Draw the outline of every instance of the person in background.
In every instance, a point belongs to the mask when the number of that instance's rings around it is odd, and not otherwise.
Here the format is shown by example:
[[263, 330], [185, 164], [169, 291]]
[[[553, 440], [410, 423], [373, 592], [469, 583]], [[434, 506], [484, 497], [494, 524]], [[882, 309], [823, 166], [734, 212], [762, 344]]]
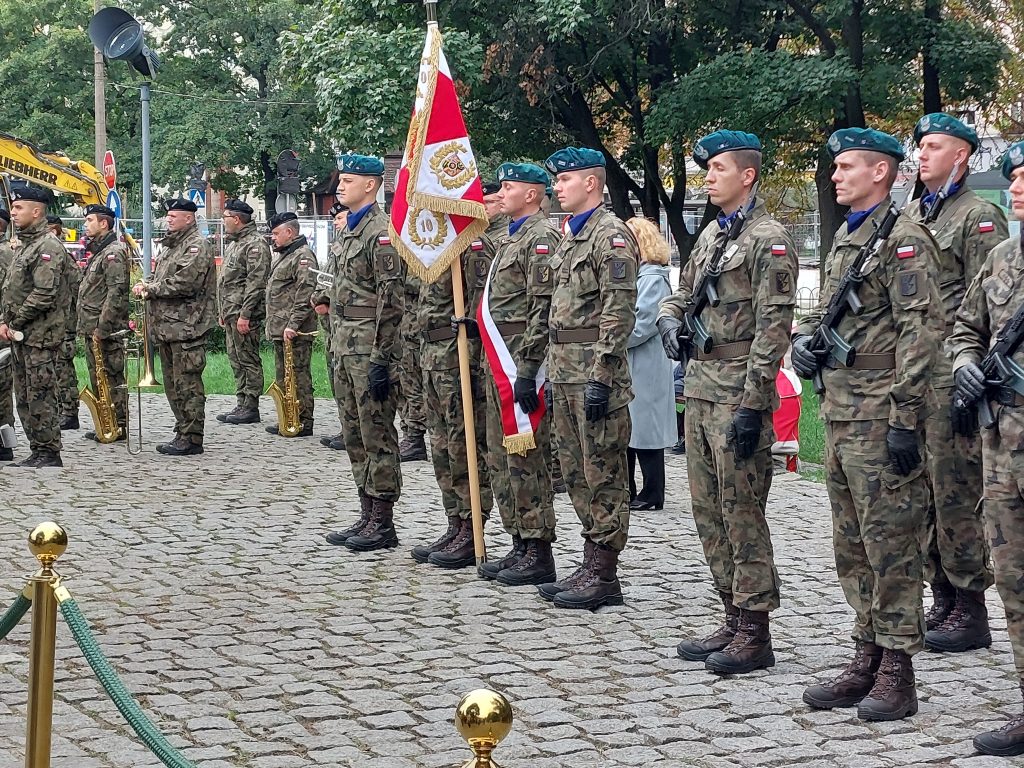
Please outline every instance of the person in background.
[[674, 388], [676, 408], [676, 426], [678, 439], [671, 449], [673, 454], [685, 454], [686, 450], [685, 431], [685, 396], [684, 375], [681, 364], [676, 363], [673, 369]]

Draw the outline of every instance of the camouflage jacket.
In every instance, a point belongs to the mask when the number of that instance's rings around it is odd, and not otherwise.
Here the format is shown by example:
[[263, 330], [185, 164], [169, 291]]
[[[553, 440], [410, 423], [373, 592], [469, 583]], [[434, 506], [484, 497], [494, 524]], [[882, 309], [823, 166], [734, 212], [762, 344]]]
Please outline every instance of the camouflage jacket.
[[[337, 275], [338, 258], [342, 248], [340, 234], [336, 234], [336, 239], [332, 242], [328, 251], [327, 263], [320, 266], [322, 270], [333, 276]], [[329, 313], [324, 315], [318, 315], [318, 322], [325, 335], [325, 346], [330, 352], [333, 342], [333, 328], [332, 315]], [[330, 291], [317, 287], [314, 293], [313, 304], [330, 306]]]
[[[858, 317], [848, 313], [837, 328], [839, 334], [855, 348], [858, 360], [865, 361], [864, 355], [893, 355], [892, 366], [872, 369], [844, 368], [833, 362], [823, 369], [824, 393], [821, 403], [821, 416], [832, 421], [860, 421], [887, 418], [890, 425], [914, 430], [937, 404], [931, 383], [943, 322], [938, 288], [936, 243], [925, 228], [901, 215], [880, 254], [867, 263], [864, 281], [857, 291], [865, 309]], [[797, 333], [812, 334], [819, 324], [827, 304], [849, 266], [884, 217], [891, 200], [887, 197], [851, 235], [844, 223], [836, 234], [833, 246], [823, 265], [824, 281], [818, 306], [801, 319]]]
[[70, 259], [59, 239], [49, 231], [44, 218], [32, 227], [18, 231], [18, 241], [4, 287], [0, 315], [0, 322], [8, 324], [11, 328], [25, 333], [24, 344], [34, 347], [55, 348], [65, 339], [71, 300], [71, 285], [69, 271]]
[[77, 334], [90, 338], [95, 330], [101, 338], [106, 338], [117, 332], [128, 328], [129, 318], [129, 301], [130, 259], [127, 248], [119, 241], [115, 233], [109, 233], [104, 239], [91, 241], [88, 245], [91, 257], [85, 269], [79, 290]]
[[[0, 308], [3, 304], [3, 299], [4, 285], [11, 265], [14, 259], [14, 252], [6, 240], [0, 240]], [[9, 342], [4, 341], [0, 341], [0, 348], [9, 346]], [[0, 235], [4, 234], [0, 231]]]
[[[1009, 236], [1006, 216], [999, 207], [980, 197], [965, 185], [944, 202], [937, 219], [928, 226], [939, 247], [938, 264], [938, 281], [947, 336], [952, 327], [956, 311], [960, 307], [968, 286], [993, 248]], [[951, 358], [939, 353], [933, 375], [933, 388], [948, 389], [953, 387]], [[921, 222], [924, 216], [919, 200], [911, 206], [906, 215], [914, 221]]]
[[219, 320], [223, 323], [235, 322], [239, 318], [246, 318], [253, 324], [262, 322], [265, 316], [265, 293], [271, 260], [270, 247], [265, 238], [258, 233], [255, 223], [249, 222], [235, 235], [225, 235], [226, 249], [218, 275], [218, 286]]
[[622, 221], [601, 206], [594, 210], [577, 235], [567, 232], [550, 259], [554, 283], [549, 314], [549, 330], [548, 377], [555, 384], [583, 384], [592, 379], [611, 387], [610, 406], [613, 410], [631, 400], [631, 381], [626, 349], [635, 322], [636, 280], [638, 265], [638, 246], [630, 231]]
[[418, 306], [421, 292], [423, 288], [423, 283], [421, 279], [412, 274], [407, 272], [404, 283], [404, 312], [402, 317], [400, 331], [401, 337], [409, 343], [419, 346], [422, 330]]
[[299, 236], [281, 251], [273, 253], [266, 289], [266, 337], [272, 340], [280, 340], [286, 327], [306, 334], [316, 330], [316, 317], [310, 301], [316, 289], [316, 274], [309, 270], [318, 268], [316, 257], [308, 246], [305, 236]]
[[535, 377], [546, 356], [549, 338], [548, 319], [554, 282], [550, 262], [551, 256], [557, 248], [561, 235], [550, 223], [544, 213], [538, 212], [527, 219], [513, 235], [507, 234], [497, 242], [496, 262], [492, 270], [488, 292], [490, 314], [496, 324], [521, 323], [524, 330], [501, 334], [517, 367], [517, 373], [528, 378]]
[[[721, 301], [718, 307], [707, 306], [700, 315], [714, 343], [708, 357], [715, 358], [715, 348], [734, 343], [750, 343], [750, 351], [715, 359], [692, 358], [685, 371], [685, 397], [736, 405], [759, 411], [771, 411], [779, 406], [775, 382], [781, 362], [789, 346], [799, 267], [794, 244], [787, 230], [768, 213], [763, 201], [757, 199], [737, 240], [728, 246], [717, 288]], [[681, 320], [693, 291], [714, 251], [727, 236], [716, 221], [712, 221], [699, 236], [689, 260], [681, 270], [678, 291], [662, 301], [658, 316], [671, 316]]]
[[339, 233], [340, 243], [337, 268], [329, 297], [334, 333], [332, 350], [335, 355], [369, 355], [372, 362], [391, 366], [400, 356], [395, 346], [403, 311], [405, 265], [392, 244], [388, 231], [387, 217], [375, 203], [352, 230]]
[[152, 278], [148, 285], [148, 312], [155, 342], [190, 341], [204, 337], [216, 324], [216, 268], [210, 245], [194, 226], [187, 229], [167, 234], [162, 241], [163, 250], [159, 258], [154, 261]]
[[78, 318], [78, 298], [83, 276], [83, 268], [65, 245], [65, 251], [67, 263], [67, 268], [66, 272], [69, 283], [70, 302], [67, 317], [67, 322], [65, 332], [65, 340], [73, 341], [77, 334]]

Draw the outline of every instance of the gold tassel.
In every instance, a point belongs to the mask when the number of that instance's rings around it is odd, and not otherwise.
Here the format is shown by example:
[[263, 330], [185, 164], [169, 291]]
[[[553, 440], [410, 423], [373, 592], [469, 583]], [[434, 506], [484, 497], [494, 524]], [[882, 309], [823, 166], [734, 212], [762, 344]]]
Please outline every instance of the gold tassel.
[[503, 437], [503, 446], [509, 454], [526, 455], [528, 451], [536, 448], [536, 442], [534, 432], [528, 432]]

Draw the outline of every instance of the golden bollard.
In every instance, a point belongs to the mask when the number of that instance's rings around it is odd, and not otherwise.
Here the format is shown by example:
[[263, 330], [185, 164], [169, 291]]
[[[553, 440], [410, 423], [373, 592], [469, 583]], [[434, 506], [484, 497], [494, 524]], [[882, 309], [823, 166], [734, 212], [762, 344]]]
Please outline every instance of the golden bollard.
[[33, 587], [31, 642], [30, 651], [25, 768], [50, 768], [54, 678], [55, 643], [57, 604], [52, 586], [55, 575], [52, 569], [55, 562], [66, 550], [68, 541], [65, 529], [53, 522], [46, 522], [37, 526], [28, 537], [29, 549], [41, 564], [41, 570], [30, 578]]
[[508, 701], [502, 694], [486, 689], [479, 689], [466, 694], [457, 706], [455, 722], [456, 728], [472, 749], [474, 757], [461, 768], [501, 768], [492, 759], [491, 754], [495, 748], [511, 731], [513, 719], [512, 710]]

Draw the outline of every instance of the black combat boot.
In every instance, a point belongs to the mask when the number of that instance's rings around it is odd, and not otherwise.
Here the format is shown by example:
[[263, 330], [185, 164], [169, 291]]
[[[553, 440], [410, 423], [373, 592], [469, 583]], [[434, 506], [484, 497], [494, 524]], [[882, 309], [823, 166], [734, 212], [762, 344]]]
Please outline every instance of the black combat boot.
[[242, 424], [248, 424], [259, 423], [261, 419], [260, 413], [257, 407], [240, 407], [235, 413], [227, 414], [224, 420], [226, 423], [239, 425]]
[[397, 546], [399, 542], [393, 522], [393, 510], [394, 502], [371, 498], [372, 505], [369, 521], [361, 532], [346, 539], [343, 545], [351, 550], [365, 552], [393, 548]]
[[172, 442], [164, 444], [158, 445], [156, 450], [164, 455], [173, 456], [183, 456], [196, 455], [204, 453], [202, 442], [195, 442], [187, 436], [179, 435]]
[[[1024, 754], [1024, 713], [1013, 717], [1004, 725], [997, 729], [979, 734], [973, 741], [974, 749], [983, 754], [997, 756], [1014, 756]], [[1024, 680], [1021, 684], [1022, 694], [1024, 694]]]
[[39, 450], [23, 461], [12, 465], [17, 467], [38, 469], [39, 468], [62, 467], [63, 465], [60, 454], [46, 450]]
[[328, 446], [331, 450], [342, 451], [346, 450], [346, 447], [343, 436], [344, 435], [340, 434], [331, 441]]
[[14, 457], [13, 448], [0, 447], [0, 461], [6, 461], [8, 462], [13, 461]]
[[551, 542], [537, 539], [530, 539], [525, 542], [526, 550], [523, 557], [498, 573], [495, 579], [500, 583], [510, 586], [541, 585], [550, 583], [556, 580], [556, 568], [551, 549]]
[[444, 550], [448, 545], [457, 535], [461, 529], [461, 523], [459, 517], [447, 517], [447, 529], [435, 542], [425, 545], [418, 545], [411, 550], [411, 555], [416, 562], [423, 564], [427, 563], [429, 558], [432, 553]]
[[60, 424], [60, 428], [62, 431], [67, 430], [76, 430], [80, 428], [79, 418], [77, 413], [73, 413], [65, 417]]
[[460, 520], [460, 527], [456, 534], [443, 550], [432, 552], [428, 558], [428, 563], [447, 569], [459, 569], [474, 565], [476, 560], [472, 519], [466, 518]]
[[744, 674], [760, 669], [765, 669], [776, 665], [771, 641], [769, 613], [765, 611], [750, 611], [741, 608], [735, 636], [725, 649], [710, 654], [705, 663], [707, 669], [718, 674]]
[[517, 534], [513, 534], [512, 539], [512, 548], [505, 556], [498, 560], [494, 561], [489, 561], [481, 564], [478, 569], [478, 573], [481, 577], [491, 580], [495, 579], [499, 572], [513, 565], [526, 554], [526, 542]]
[[416, 433], [414, 432], [406, 435], [400, 442], [399, 447], [400, 459], [402, 462], [415, 461], [426, 461], [428, 457], [424, 433], [420, 432]]
[[593, 610], [604, 605], [623, 605], [621, 586], [617, 577], [617, 567], [619, 552], [605, 545], [596, 545], [591, 566], [583, 577], [569, 590], [556, 594], [553, 600], [555, 607]]
[[854, 657], [838, 676], [828, 682], [808, 687], [803, 694], [803, 701], [812, 707], [820, 709], [827, 709], [856, 706], [872, 690], [884, 650], [880, 646], [864, 641], [857, 641]]
[[944, 622], [936, 629], [927, 631], [925, 637], [925, 646], [928, 650], [943, 652], [962, 652], [975, 649], [988, 648], [992, 643], [984, 592], [963, 590], [958, 588], [954, 607]]
[[234, 409], [228, 412], [220, 414], [216, 416], [217, 421], [224, 423], [228, 423], [228, 417], [237, 415], [239, 411], [241, 411], [243, 407], [241, 404], [237, 404]]
[[860, 719], [870, 721], [888, 721], [899, 720], [917, 713], [918, 707], [915, 678], [911, 656], [901, 650], [883, 649], [882, 658], [875, 677], [875, 683], [871, 690], [858, 706], [857, 714]]
[[360, 516], [355, 524], [344, 530], [331, 532], [326, 534], [325, 538], [328, 543], [334, 545], [343, 545], [347, 539], [362, 532], [369, 522], [372, 509], [372, 499], [361, 491], [359, 491], [360, 505]]
[[677, 652], [680, 657], [689, 661], [706, 661], [711, 654], [721, 650], [728, 646], [735, 635], [739, 617], [739, 610], [733, 603], [733, 597], [731, 593], [725, 592], [719, 592], [724, 608], [725, 616], [723, 625], [710, 635], [702, 640], [683, 640], [677, 646]]
[[596, 546], [589, 538], [584, 538], [584, 554], [582, 564], [565, 580], [539, 585], [538, 590], [541, 597], [548, 601], [552, 601], [557, 594], [573, 589], [576, 583], [585, 576], [593, 565]]
[[948, 617], [955, 606], [956, 589], [948, 582], [932, 582], [931, 587], [933, 602], [925, 614], [926, 630], [930, 631], [938, 628]]

